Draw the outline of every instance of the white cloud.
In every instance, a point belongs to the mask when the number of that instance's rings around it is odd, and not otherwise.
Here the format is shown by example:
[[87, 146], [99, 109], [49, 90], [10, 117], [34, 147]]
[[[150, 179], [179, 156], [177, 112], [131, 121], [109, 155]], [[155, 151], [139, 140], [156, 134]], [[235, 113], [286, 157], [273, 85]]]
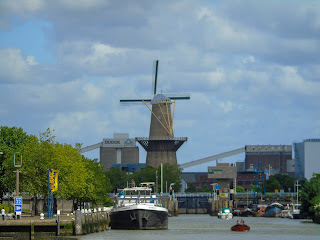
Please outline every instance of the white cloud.
[[255, 60], [254, 56], [247, 56], [249, 57], [245, 57], [243, 60], [243, 63], [247, 64], [248, 63], [254, 63], [255, 61]]
[[234, 104], [230, 101], [226, 101], [228, 102], [223, 102], [219, 103], [220, 108], [222, 108], [224, 112], [224, 113], [228, 113], [232, 111], [234, 107]]
[[0, 49], [0, 78], [2, 81], [9, 82], [19, 82], [27, 80], [29, 75], [30, 67], [30, 62], [32, 62], [33, 57], [31, 56], [26, 57], [28, 58], [24, 58], [21, 52], [21, 49], [9, 48], [3, 48], [5, 49]]
[[320, 96], [320, 82], [313, 82], [305, 80], [299, 73], [296, 67], [288, 66], [279, 66], [280, 72], [280, 74], [277, 80], [281, 87], [290, 92], [293, 92], [301, 94], [308, 96]]
[[100, 114], [94, 111], [85, 112], [87, 111], [80, 112], [57, 113], [50, 122], [49, 125], [50, 129], [55, 129], [55, 134], [61, 138], [77, 140], [84, 142], [86, 142], [84, 136], [92, 135], [101, 136], [105, 133], [110, 132], [108, 129], [110, 122], [106, 114]]
[[57, 0], [58, 4], [59, 4], [64, 8], [74, 10], [85, 10], [99, 8], [105, 6], [109, 4], [109, 1], [107, 0], [79, 0], [75, 1], [71, 0]]

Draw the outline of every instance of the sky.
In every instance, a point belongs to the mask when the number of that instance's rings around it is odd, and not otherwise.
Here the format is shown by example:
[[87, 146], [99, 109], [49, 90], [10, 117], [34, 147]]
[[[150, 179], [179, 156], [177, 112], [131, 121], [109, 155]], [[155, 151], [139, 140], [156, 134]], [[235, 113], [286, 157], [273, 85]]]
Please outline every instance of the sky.
[[[177, 157], [180, 164], [240, 148], [246, 145], [291, 144], [306, 139], [320, 137], [320, 1], [285, 0], [281, 1], [244, 1], [234, 0], [198, 1], [100, 0], [0, 0], [0, 126], [21, 127], [29, 134], [37, 135], [49, 128], [54, 131], [57, 142], [71, 144], [82, 143], [84, 147], [101, 142], [103, 138], [112, 138], [114, 133], [128, 133], [130, 137], [149, 137], [151, 112], [142, 104], [127, 105], [119, 103], [120, 98], [152, 98], [152, 84], [153, 60], [159, 60], [158, 84], [157, 90], [163, 94], [188, 93], [192, 99], [176, 102], [174, 121], [174, 137], [188, 137], [188, 141], [177, 151]], [[186, 169], [183, 171], [207, 171], [207, 166], [215, 166], [215, 161]], [[220, 160], [227, 162], [244, 161], [244, 154]], [[85, 154], [89, 158], [99, 158], [99, 149]], [[140, 145], [140, 163], [145, 163], [146, 153]]]

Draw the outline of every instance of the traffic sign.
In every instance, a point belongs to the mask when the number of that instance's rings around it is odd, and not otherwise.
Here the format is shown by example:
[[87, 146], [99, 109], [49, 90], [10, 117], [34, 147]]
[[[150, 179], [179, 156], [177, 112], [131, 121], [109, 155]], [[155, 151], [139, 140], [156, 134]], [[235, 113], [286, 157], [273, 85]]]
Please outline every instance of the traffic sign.
[[21, 212], [22, 210], [22, 205], [15, 205], [15, 212]]
[[15, 197], [14, 200], [14, 204], [15, 212], [17, 213], [21, 213], [22, 211], [22, 197]]
[[216, 185], [216, 190], [220, 190], [220, 185]]
[[15, 202], [15, 205], [22, 205], [22, 197], [16, 197], [14, 198]]

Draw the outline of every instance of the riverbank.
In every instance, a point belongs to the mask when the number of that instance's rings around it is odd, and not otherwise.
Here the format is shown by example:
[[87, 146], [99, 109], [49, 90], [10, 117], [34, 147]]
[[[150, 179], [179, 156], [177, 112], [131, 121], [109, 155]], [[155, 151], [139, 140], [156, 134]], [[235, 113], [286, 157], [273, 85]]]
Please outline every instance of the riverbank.
[[98, 211], [84, 213], [79, 210], [74, 214], [63, 214], [50, 219], [46, 218], [41, 220], [39, 216], [22, 215], [20, 220], [8, 220], [0, 221], [0, 239], [47, 239], [52, 237], [61, 236], [66, 236], [83, 235], [96, 232], [107, 230], [109, 227], [109, 217], [107, 212], [96, 212]]

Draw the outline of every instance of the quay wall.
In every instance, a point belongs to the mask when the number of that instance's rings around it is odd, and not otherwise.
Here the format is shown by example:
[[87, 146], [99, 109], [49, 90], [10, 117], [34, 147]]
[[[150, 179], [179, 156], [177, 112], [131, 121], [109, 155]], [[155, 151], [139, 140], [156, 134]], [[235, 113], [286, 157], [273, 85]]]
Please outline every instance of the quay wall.
[[75, 215], [69, 216], [64, 215], [58, 216], [54, 218], [48, 219], [42, 219], [38, 216], [30, 217], [26, 217], [22, 215], [20, 220], [10, 220], [0, 221], [0, 239], [22, 239], [20, 240], [29, 239], [40, 239], [40, 240], [55, 236], [65, 236], [84, 235], [109, 229], [109, 213], [106, 211], [96, 211], [84, 213], [84, 212], [76, 209]]

